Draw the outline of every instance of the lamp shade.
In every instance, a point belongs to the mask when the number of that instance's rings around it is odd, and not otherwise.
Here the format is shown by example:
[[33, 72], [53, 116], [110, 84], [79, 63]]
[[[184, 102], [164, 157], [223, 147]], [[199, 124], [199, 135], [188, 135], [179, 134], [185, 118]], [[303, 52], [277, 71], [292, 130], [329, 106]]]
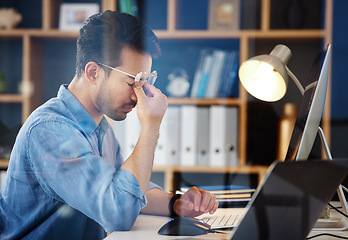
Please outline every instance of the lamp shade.
[[251, 58], [241, 64], [239, 71], [239, 77], [241, 82], [244, 87], [250, 94], [259, 99], [265, 101], [273, 102], [278, 100], [282, 98], [285, 94], [287, 89], [288, 81], [288, 74], [285, 66], [289, 60], [291, 56], [291, 52], [289, 48], [284, 45], [277, 45], [272, 51], [269, 55], [262, 55]]

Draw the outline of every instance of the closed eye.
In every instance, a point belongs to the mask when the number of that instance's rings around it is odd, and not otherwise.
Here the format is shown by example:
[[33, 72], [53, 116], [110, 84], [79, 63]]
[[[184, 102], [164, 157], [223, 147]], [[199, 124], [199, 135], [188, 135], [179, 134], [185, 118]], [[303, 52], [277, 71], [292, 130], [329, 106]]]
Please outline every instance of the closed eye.
[[[134, 78], [129, 76], [128, 77], [127, 81], [126, 81], [125, 81], [129, 87], [133, 87], [135, 83], [134, 80]], [[128, 81], [130, 81], [134, 83], [130, 83]]]

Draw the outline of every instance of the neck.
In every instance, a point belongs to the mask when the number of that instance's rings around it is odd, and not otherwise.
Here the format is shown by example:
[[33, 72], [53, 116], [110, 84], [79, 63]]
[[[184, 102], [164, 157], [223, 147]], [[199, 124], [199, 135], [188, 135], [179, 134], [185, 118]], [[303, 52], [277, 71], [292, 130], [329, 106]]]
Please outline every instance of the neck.
[[85, 82], [83, 78], [83, 77], [78, 78], [76, 75], [73, 80], [71, 82], [68, 87], [68, 89], [79, 101], [95, 121], [98, 125], [102, 119], [104, 115], [104, 114], [97, 110], [95, 106], [92, 98], [93, 94], [92, 95], [88, 86]]

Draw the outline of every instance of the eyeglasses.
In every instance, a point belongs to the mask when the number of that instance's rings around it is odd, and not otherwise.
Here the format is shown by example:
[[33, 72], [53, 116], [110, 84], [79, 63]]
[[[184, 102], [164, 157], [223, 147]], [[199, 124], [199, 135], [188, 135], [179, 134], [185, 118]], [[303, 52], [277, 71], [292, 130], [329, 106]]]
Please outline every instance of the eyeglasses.
[[112, 67], [102, 63], [97, 63], [103, 66], [119, 72], [131, 77], [135, 79], [135, 81], [132, 85], [133, 87], [133, 85], [137, 88], [141, 88], [144, 84], [146, 82], [151, 85], [153, 85], [155, 82], [157, 78], [157, 71], [154, 71], [149, 74], [148, 74], [145, 72], [140, 72], [135, 76], [133, 75], [118, 69]]

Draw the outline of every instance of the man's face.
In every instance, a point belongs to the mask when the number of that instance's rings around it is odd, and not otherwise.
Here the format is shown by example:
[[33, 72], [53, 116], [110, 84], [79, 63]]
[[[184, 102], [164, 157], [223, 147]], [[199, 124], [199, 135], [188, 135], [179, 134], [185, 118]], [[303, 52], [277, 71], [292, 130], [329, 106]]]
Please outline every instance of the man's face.
[[[105, 114], [112, 119], [117, 121], [125, 119], [127, 114], [134, 108], [137, 102], [137, 98], [131, 85], [135, 82], [133, 78], [112, 69], [110, 75], [103, 80], [96, 95], [96, 106], [99, 111]], [[121, 65], [115, 68], [135, 76], [140, 72], [144, 72], [149, 73], [151, 69], [152, 59], [150, 55], [137, 52], [127, 47], [124, 47], [120, 54]]]

